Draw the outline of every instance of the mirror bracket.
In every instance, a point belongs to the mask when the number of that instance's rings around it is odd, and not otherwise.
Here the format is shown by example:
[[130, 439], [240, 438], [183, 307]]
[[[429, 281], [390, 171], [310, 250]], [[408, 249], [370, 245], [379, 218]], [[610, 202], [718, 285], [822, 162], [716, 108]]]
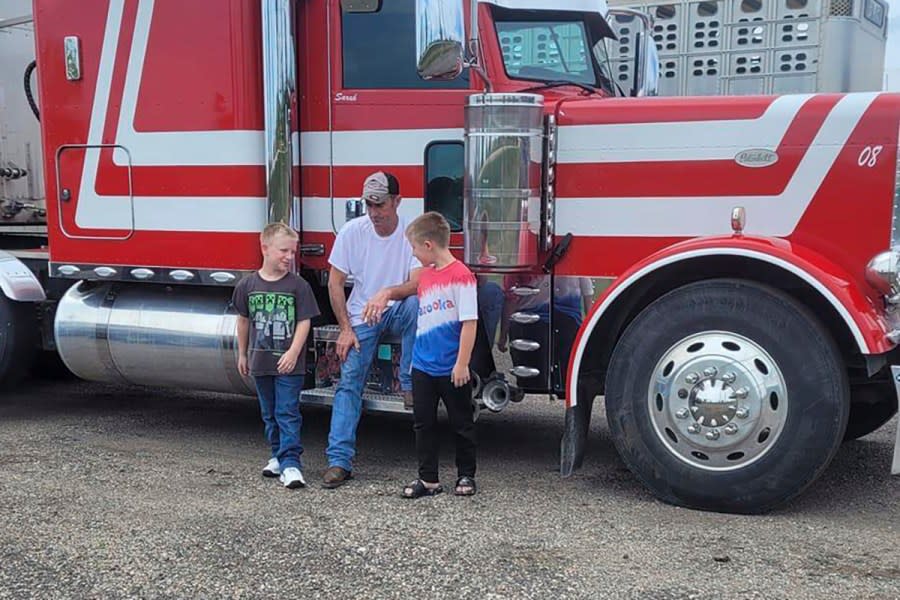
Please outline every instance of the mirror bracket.
[[642, 27], [635, 35], [634, 78], [631, 95], [636, 97], [653, 96], [657, 95], [659, 75], [659, 61], [653, 34], [653, 19], [651, 15], [633, 9], [623, 8], [609, 9], [607, 18], [617, 15], [627, 16], [640, 21]]

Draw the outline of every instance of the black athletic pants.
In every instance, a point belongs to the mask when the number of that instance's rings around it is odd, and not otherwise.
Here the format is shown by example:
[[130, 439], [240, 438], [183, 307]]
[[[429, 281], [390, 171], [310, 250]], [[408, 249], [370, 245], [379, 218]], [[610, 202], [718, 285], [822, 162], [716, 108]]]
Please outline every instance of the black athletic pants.
[[451, 427], [455, 435], [456, 453], [456, 464], [459, 477], [465, 476], [474, 477], [476, 469], [476, 439], [470, 383], [458, 388], [453, 385], [450, 376], [435, 377], [413, 368], [412, 377], [414, 404], [414, 426], [417, 456], [419, 465], [419, 478], [427, 482], [439, 482], [438, 468], [439, 436], [437, 429], [437, 414], [438, 402], [442, 399], [446, 407]]

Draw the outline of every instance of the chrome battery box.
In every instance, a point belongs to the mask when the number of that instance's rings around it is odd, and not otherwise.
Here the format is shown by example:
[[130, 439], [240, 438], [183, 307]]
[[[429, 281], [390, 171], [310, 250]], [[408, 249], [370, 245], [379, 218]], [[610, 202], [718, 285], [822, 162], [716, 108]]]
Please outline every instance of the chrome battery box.
[[[401, 392], [399, 379], [401, 348], [400, 339], [394, 336], [384, 335], [379, 341], [371, 367], [367, 376], [364, 391], [375, 392], [384, 394]], [[336, 351], [336, 344], [340, 331], [338, 325], [329, 325], [314, 328], [312, 350], [314, 354], [315, 374], [315, 387], [336, 386], [340, 380], [341, 362]]]

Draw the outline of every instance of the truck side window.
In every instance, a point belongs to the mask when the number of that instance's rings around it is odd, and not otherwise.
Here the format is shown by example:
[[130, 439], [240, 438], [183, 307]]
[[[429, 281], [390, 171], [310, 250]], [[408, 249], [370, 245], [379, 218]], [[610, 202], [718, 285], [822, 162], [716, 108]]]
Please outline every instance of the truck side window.
[[464, 147], [462, 142], [453, 141], [451, 142], [435, 142], [428, 145], [426, 149], [425, 163], [426, 183], [424, 202], [425, 211], [436, 211], [442, 214], [448, 221], [452, 231], [457, 232], [462, 230], [463, 220], [463, 187], [464, 165]]
[[469, 87], [468, 70], [459, 77], [450, 81], [427, 81], [420, 78], [416, 71], [416, 29], [415, 0], [383, 0], [379, 11], [371, 13], [342, 13], [342, 37], [343, 85], [345, 89], [465, 89]]

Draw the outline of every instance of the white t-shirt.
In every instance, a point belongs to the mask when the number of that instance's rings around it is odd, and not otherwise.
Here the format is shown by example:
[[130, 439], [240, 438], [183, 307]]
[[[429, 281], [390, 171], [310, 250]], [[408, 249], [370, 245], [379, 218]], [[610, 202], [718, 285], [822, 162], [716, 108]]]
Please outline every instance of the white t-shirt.
[[331, 265], [344, 273], [353, 277], [353, 287], [347, 304], [347, 308], [352, 327], [363, 323], [362, 312], [367, 301], [384, 287], [399, 285], [408, 281], [410, 270], [421, 267], [420, 263], [413, 255], [411, 246], [405, 235], [408, 222], [401, 217], [395, 230], [389, 237], [382, 237], [377, 234], [371, 221], [366, 215], [351, 220], [342, 227], [336, 238], [329, 260]]

